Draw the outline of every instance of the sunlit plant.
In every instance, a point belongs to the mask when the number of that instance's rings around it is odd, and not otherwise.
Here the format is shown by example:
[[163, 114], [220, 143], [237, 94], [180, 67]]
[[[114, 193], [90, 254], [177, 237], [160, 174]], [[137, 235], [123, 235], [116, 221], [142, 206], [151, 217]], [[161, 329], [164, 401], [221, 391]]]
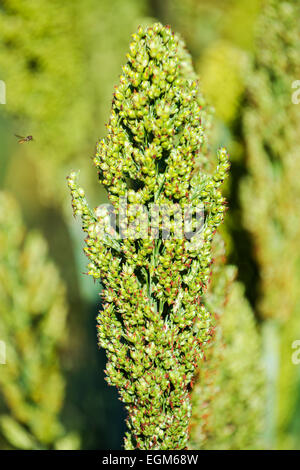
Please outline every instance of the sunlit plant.
[[[218, 162], [214, 172], [208, 172], [207, 145], [207, 111], [194, 74], [190, 57], [182, 42], [169, 28], [156, 23], [145, 30], [140, 27], [134, 35], [119, 84], [115, 89], [107, 136], [98, 143], [94, 163], [98, 171], [99, 182], [104, 185], [117, 216], [124, 198], [131, 204], [139, 204], [139, 208], [134, 215], [128, 205], [126, 214], [131, 225], [143, 213], [149, 214], [153, 205], [170, 208], [169, 237], [162, 237], [162, 223], [160, 219], [153, 236], [153, 225], [142, 239], [126, 231], [117, 223], [115, 234], [108, 230], [99, 230], [99, 226], [107, 216], [103, 210], [89, 208], [82, 188], [77, 185], [75, 171], [68, 178], [74, 214], [81, 216], [83, 228], [87, 235], [85, 251], [89, 259], [88, 274], [101, 281], [103, 302], [98, 317], [98, 344], [106, 350], [108, 360], [106, 370], [108, 384], [116, 386], [128, 412], [125, 449], [184, 449], [187, 445], [191, 405], [190, 392], [196, 368], [211, 337], [213, 328], [212, 317], [201, 299], [209, 281], [212, 261], [211, 246], [214, 233], [223, 219], [226, 204], [219, 189], [230, 166], [225, 149], [218, 151]], [[191, 229], [195, 227], [195, 215], [199, 207], [205, 207], [201, 232], [191, 230], [192, 236], [175, 237], [175, 208], [183, 210], [192, 206]]]

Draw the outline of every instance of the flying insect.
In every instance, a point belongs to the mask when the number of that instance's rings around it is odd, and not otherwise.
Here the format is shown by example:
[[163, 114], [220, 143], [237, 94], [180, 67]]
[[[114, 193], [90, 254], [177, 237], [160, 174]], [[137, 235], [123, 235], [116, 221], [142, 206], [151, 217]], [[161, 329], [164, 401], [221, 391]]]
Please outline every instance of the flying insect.
[[22, 144], [23, 143], [28, 142], [33, 140], [33, 136], [29, 135], [30, 136], [25, 137], [15, 134], [15, 135], [18, 139], [18, 143]]

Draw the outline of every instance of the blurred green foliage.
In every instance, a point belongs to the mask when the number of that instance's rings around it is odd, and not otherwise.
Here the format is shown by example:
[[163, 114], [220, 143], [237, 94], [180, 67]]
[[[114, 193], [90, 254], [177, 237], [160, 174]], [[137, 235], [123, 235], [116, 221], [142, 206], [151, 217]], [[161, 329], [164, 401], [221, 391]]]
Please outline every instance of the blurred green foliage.
[[[298, 293], [299, 281], [298, 277], [299, 263], [300, 225], [298, 215], [298, 208], [300, 200], [300, 188], [298, 182], [300, 163], [298, 156], [300, 140], [299, 128], [300, 124], [300, 107], [292, 102], [292, 84], [296, 77], [300, 77], [300, 30], [299, 21], [300, 5], [298, 1], [287, 1], [280, 3], [271, 1], [268, 5], [260, 23], [253, 68], [247, 77], [246, 93], [247, 99], [242, 111], [242, 129], [245, 146], [245, 163], [247, 174], [241, 183], [241, 199], [244, 223], [254, 238], [255, 254], [260, 266], [262, 290], [264, 294], [259, 303], [259, 312], [264, 318], [276, 317], [282, 322], [287, 320], [294, 309]], [[284, 270], [278, 259], [284, 261]]]
[[227, 40], [237, 47], [243, 48], [245, 50], [251, 50], [253, 46], [253, 35], [255, 23], [262, 4], [263, 0], [212, 0], [208, 2], [205, 0], [164, 0], [164, 2], [157, 0], [150, 0], [154, 15], [158, 17], [163, 22], [171, 24], [173, 28], [182, 34], [185, 39], [189, 49], [196, 60], [197, 61], [211, 44], [220, 40]]
[[[13, 119], [14, 132], [20, 134], [33, 134], [35, 141], [23, 151], [36, 172], [38, 195], [51, 204], [59, 203], [64, 196], [63, 180], [70, 163], [75, 164], [75, 160], [92, 154], [94, 142], [99, 133], [103, 132], [111, 98], [110, 93], [112, 84], [117, 82], [120, 62], [125, 51], [124, 47], [131, 32], [136, 26], [145, 9], [144, 1], [129, 0], [125, 3], [119, 0], [114, 2], [114, 12], [111, 3], [107, 0], [76, 0], [72, 2], [39, 0], [3, 0], [0, 7], [0, 77], [6, 82], [7, 96], [4, 112]], [[25, 167], [22, 172], [24, 153], [21, 158], [18, 154], [17, 162], [10, 175], [9, 182], [18, 193], [24, 185], [31, 183]]]
[[259, 283], [260, 295], [256, 302], [258, 315], [265, 320], [271, 318], [276, 320], [279, 339], [280, 356], [277, 374], [276, 427], [274, 447], [300, 447], [299, 438], [289, 436], [297, 402], [297, 390], [300, 386], [298, 369], [291, 361], [292, 344], [300, 330], [300, 223], [299, 219], [300, 189], [299, 183], [300, 165], [299, 155], [300, 139], [300, 107], [292, 101], [292, 83], [300, 77], [300, 2], [295, 0], [281, 2], [270, 0], [259, 23], [253, 68], [247, 77], [246, 90], [246, 101], [242, 111], [242, 129], [245, 146], [245, 165], [247, 173], [240, 183], [241, 207], [244, 225], [253, 239], [253, 255], [259, 267], [260, 278]]
[[237, 111], [240, 104], [241, 95], [244, 90], [243, 81], [243, 77], [246, 72], [247, 62], [247, 55], [241, 50], [237, 48], [230, 42], [224, 40], [214, 41], [203, 53], [198, 69], [202, 80], [203, 92], [207, 98], [214, 106], [216, 117], [226, 124], [230, 124], [236, 117]]
[[[64, 380], [59, 366], [58, 351], [66, 335], [66, 306], [64, 286], [55, 266], [48, 258], [46, 241], [36, 232], [26, 232], [16, 202], [9, 194], [0, 192], [0, 339], [6, 343], [6, 363], [1, 366], [0, 383], [0, 403], [5, 403], [5, 407], [1, 406], [0, 421], [0, 432], [12, 447], [27, 449], [62, 446], [60, 439], [66, 438], [64, 429], [59, 419], [64, 397]], [[70, 435], [68, 445], [73, 443]]]

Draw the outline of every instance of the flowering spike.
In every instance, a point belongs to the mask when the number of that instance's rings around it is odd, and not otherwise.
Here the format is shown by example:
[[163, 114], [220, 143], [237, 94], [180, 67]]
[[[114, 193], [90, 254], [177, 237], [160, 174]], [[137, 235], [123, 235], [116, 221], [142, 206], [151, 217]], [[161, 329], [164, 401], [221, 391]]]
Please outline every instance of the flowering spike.
[[[208, 165], [206, 151], [207, 128], [209, 124], [207, 108], [198, 88], [190, 57], [180, 39], [168, 28], [158, 23], [147, 29], [139, 27], [133, 38], [119, 84], [114, 93], [107, 137], [98, 142], [94, 162], [99, 172], [99, 180], [105, 187], [119, 221], [116, 230], [99, 229], [99, 222], [107, 221], [108, 214], [98, 209], [93, 212], [88, 207], [82, 190], [77, 186], [75, 173], [68, 178], [74, 213], [81, 215], [84, 231], [88, 234], [85, 251], [90, 260], [87, 272], [103, 284], [103, 305], [98, 317], [98, 344], [106, 350], [108, 360], [106, 371], [108, 383], [116, 386], [128, 412], [128, 430], [125, 440], [125, 449], [185, 449], [188, 441], [188, 426], [191, 414], [190, 385], [198, 362], [212, 333], [211, 315], [200, 301], [210, 276], [212, 238], [217, 226], [222, 222], [225, 206], [219, 187], [226, 176], [229, 165], [225, 149], [218, 153], [218, 165], [213, 175], [203, 172]], [[142, 224], [135, 226], [135, 233], [130, 232], [121, 216], [123, 199], [138, 207], [134, 215], [126, 208], [127, 223], [134, 224], [138, 218], [147, 224], [149, 212], [154, 220], [153, 204], [169, 212], [171, 222], [160, 218], [157, 226], [142, 232]], [[191, 225], [189, 235], [180, 236], [181, 225], [172, 223], [188, 205], [191, 209]], [[194, 230], [196, 211], [206, 203], [200, 238]], [[199, 168], [197, 175], [192, 174], [196, 163]]]

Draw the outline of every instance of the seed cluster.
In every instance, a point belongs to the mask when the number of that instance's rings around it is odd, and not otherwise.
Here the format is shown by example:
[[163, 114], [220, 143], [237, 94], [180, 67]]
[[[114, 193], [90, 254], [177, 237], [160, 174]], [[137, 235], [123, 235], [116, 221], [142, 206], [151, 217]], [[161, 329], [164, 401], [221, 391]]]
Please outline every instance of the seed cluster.
[[[105, 217], [98, 211], [89, 209], [84, 192], [77, 184], [75, 171], [68, 178], [74, 214], [82, 216], [83, 230], [87, 233], [85, 252], [89, 258], [88, 273], [103, 284], [103, 305], [98, 317], [98, 331], [99, 345], [106, 349], [108, 361], [106, 371], [108, 383], [116, 386], [128, 412], [128, 430], [125, 440], [125, 449], [183, 449], [187, 446], [189, 421], [191, 413], [190, 389], [195, 370], [206, 344], [210, 340], [213, 328], [211, 318], [201, 299], [209, 280], [211, 268], [211, 242], [217, 227], [223, 219], [226, 204], [219, 189], [229, 167], [228, 156], [223, 148], [218, 153], [218, 164], [213, 174], [206, 174], [203, 170], [207, 164], [206, 143], [207, 110], [192, 68], [191, 59], [182, 42], [169, 28], [155, 24], [144, 31], [140, 26], [134, 35], [119, 84], [115, 89], [107, 137], [98, 143], [94, 163], [98, 170], [99, 180], [106, 188], [110, 200], [118, 214], [121, 197], [150, 209], [152, 204], [170, 206], [176, 204], [183, 209], [187, 204], [205, 207], [204, 224], [200, 237], [174, 239], [171, 225], [169, 238], [146, 238], [120, 237], [120, 226], [114, 236], [108, 231], [99, 235], [99, 223]], [[198, 173], [193, 175], [196, 163], [199, 167]]]

